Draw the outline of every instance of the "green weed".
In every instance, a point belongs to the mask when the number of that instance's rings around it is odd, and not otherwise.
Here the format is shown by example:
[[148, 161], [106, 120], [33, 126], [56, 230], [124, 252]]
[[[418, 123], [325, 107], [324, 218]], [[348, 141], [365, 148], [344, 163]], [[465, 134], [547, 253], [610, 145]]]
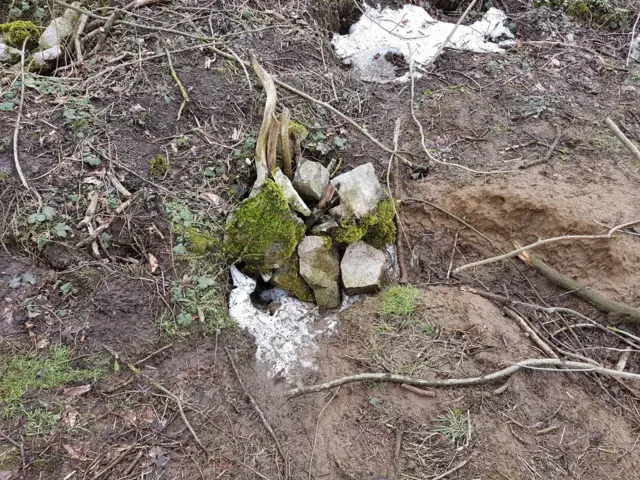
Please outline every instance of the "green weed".
[[472, 437], [472, 426], [469, 411], [465, 412], [459, 409], [455, 408], [449, 411], [451, 412], [437, 418], [434, 430], [449, 439], [457, 447], [468, 446]]
[[420, 290], [414, 287], [406, 286], [394, 286], [389, 288], [382, 293], [382, 301], [380, 313], [383, 318], [406, 318], [411, 316], [415, 312], [417, 301], [421, 295]]
[[61, 418], [60, 414], [48, 411], [47, 410], [38, 408], [30, 411], [24, 411], [27, 422], [27, 435], [36, 436], [44, 434], [49, 432], [57, 425]]

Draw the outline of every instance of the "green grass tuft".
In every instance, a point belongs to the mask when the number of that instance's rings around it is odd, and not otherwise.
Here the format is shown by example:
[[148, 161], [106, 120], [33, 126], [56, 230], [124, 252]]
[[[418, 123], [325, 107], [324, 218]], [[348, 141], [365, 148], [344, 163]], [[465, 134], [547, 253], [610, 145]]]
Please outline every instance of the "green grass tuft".
[[471, 441], [472, 435], [472, 426], [469, 413], [456, 408], [454, 408], [444, 416], [437, 417], [435, 431], [441, 434], [450, 440], [457, 447], [468, 446]]
[[418, 288], [407, 286], [394, 286], [389, 288], [382, 293], [382, 301], [380, 313], [383, 318], [406, 318], [412, 315], [416, 309], [417, 301], [421, 297], [421, 292]]

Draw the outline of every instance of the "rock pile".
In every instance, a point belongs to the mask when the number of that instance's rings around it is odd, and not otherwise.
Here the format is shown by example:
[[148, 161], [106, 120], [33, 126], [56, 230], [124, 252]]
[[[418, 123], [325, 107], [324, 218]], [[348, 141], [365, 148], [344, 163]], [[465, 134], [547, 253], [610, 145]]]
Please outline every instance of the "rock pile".
[[387, 257], [383, 249], [393, 242], [395, 234], [394, 205], [381, 186], [370, 163], [359, 166], [332, 179], [329, 170], [318, 161], [302, 160], [291, 180], [277, 167], [255, 195], [241, 203], [228, 219], [225, 234], [224, 250], [229, 262], [240, 266], [246, 274], [259, 275], [302, 301], [314, 301], [321, 308], [332, 308], [340, 305], [342, 287], [348, 295], [378, 291], [383, 284]]
[[[11, 65], [19, 64], [21, 60], [21, 53], [24, 45], [25, 53], [25, 68], [34, 72], [46, 73], [55, 68], [57, 62], [63, 55], [66, 45], [77, 28], [80, 17], [78, 11], [68, 8], [61, 17], [54, 18], [42, 33], [32, 22], [23, 20], [0, 24], [0, 62]], [[79, 2], [73, 5], [79, 7]]]

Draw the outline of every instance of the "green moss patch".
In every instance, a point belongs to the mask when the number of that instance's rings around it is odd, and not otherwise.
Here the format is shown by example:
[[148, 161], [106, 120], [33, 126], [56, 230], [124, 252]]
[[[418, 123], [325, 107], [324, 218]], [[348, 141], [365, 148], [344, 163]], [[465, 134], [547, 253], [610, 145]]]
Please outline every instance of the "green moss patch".
[[149, 163], [149, 171], [153, 176], [160, 177], [164, 177], [170, 170], [170, 164], [167, 157], [165, 155], [159, 154], [151, 159]]
[[378, 249], [382, 249], [393, 242], [396, 232], [396, 227], [394, 221], [395, 212], [394, 207], [393, 200], [389, 199], [381, 202], [376, 210], [359, 221], [353, 217], [342, 221], [334, 236], [336, 242], [344, 244], [350, 244], [362, 240]]
[[40, 36], [40, 31], [32, 22], [20, 20], [8, 23], [0, 24], [0, 33], [7, 44], [16, 48], [22, 48], [24, 42], [27, 41], [27, 47], [29, 48], [37, 44]]
[[228, 220], [226, 228], [224, 244], [224, 254], [230, 263], [243, 262], [258, 271], [264, 271], [282, 266], [289, 259], [304, 236], [305, 230], [304, 223], [291, 212], [281, 188], [268, 178], [258, 194], [242, 203], [238, 207]]
[[295, 252], [284, 266], [274, 273], [273, 281], [276, 285], [302, 301], [309, 302], [314, 302], [314, 295], [312, 290], [304, 280], [299, 272], [299, 257]]
[[27, 355], [10, 357], [0, 368], [4, 372], [0, 378], [0, 401], [8, 411], [18, 403], [28, 390], [41, 389], [49, 389], [73, 382], [86, 381], [96, 381], [102, 374], [102, 370], [92, 369], [81, 370], [73, 367], [70, 363], [69, 352], [65, 347], [55, 347], [49, 357], [36, 357]]

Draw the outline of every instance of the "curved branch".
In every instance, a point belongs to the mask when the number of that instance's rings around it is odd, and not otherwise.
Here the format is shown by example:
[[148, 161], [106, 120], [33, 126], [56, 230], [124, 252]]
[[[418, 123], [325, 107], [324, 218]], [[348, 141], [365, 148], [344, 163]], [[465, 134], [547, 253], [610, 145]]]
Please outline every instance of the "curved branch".
[[[486, 384], [508, 377], [523, 369], [529, 368], [538, 369], [542, 368], [546, 371], [562, 373], [568, 371], [589, 372], [636, 381], [640, 381], [640, 374], [617, 371], [581, 362], [565, 361], [558, 359], [535, 358], [523, 360], [500, 370], [482, 376], [465, 378], [441, 379], [423, 379], [387, 373], [367, 373], [344, 377], [321, 384], [295, 388], [286, 392], [286, 396], [291, 397], [329, 390], [350, 383], [370, 381], [375, 382], [387, 382], [405, 384], [421, 387], [461, 387]], [[566, 370], [546, 370], [550, 367], [562, 367]]]

